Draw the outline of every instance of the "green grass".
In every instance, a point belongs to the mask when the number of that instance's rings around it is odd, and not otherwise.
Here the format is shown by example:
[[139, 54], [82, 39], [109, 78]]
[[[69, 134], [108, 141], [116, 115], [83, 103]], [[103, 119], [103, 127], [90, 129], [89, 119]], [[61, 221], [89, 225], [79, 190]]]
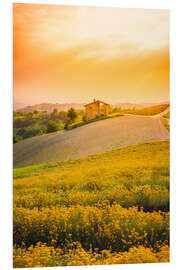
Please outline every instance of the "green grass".
[[170, 117], [170, 112], [168, 112], [164, 115], [163, 116], [163, 117], [169, 119]]
[[[86, 157], [66, 161], [52, 162], [20, 168], [15, 168], [13, 171], [14, 175], [14, 179], [21, 178], [28, 178], [34, 176], [39, 176], [44, 174], [57, 172], [59, 173], [65, 170], [71, 169], [71, 171], [79, 172], [79, 167], [86, 171], [87, 168], [97, 168], [97, 172], [101, 168], [106, 169], [110, 166], [116, 165], [116, 167], [125, 168], [132, 168], [136, 167], [150, 164], [151, 168], [158, 167], [157, 160], [159, 164], [166, 163], [166, 169], [169, 162], [169, 155], [168, 157], [169, 149], [169, 141], [154, 141], [156, 142], [137, 144], [139, 145], [130, 146], [101, 153], [94, 155], [90, 155]], [[111, 159], [111, 164], [109, 163]], [[154, 170], [151, 171], [154, 173]]]
[[170, 131], [170, 127], [168, 118], [162, 117], [161, 116], [161, 120], [163, 124], [167, 129], [169, 131]]
[[67, 130], [70, 130], [81, 126], [86, 125], [90, 123], [96, 122], [98, 121], [107, 119], [116, 117], [123, 116], [123, 114], [121, 113], [113, 113], [111, 114], [110, 114], [106, 116], [101, 116], [90, 120], [84, 121], [82, 121], [76, 122], [68, 126]]

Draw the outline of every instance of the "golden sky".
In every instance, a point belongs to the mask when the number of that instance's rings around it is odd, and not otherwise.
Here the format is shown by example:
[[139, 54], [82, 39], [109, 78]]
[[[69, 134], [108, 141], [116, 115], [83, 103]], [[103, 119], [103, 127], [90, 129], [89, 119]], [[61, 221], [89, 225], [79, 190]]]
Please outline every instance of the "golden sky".
[[130, 102], [140, 103], [145, 102], [159, 102], [169, 100], [169, 10], [136, 9], [89, 7], [84, 7], [30, 4], [14, 4], [13, 12], [14, 16], [14, 94], [15, 104], [29, 105], [45, 102], [59, 103], [72, 102], [89, 102], [94, 98], [104, 100], [111, 103]]

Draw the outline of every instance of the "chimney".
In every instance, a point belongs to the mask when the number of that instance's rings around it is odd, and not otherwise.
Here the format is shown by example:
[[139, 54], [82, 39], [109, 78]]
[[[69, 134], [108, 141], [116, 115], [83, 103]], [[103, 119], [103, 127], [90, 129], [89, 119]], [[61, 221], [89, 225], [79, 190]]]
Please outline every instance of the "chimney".
[[96, 102], [96, 99], [92, 100], [95, 102]]

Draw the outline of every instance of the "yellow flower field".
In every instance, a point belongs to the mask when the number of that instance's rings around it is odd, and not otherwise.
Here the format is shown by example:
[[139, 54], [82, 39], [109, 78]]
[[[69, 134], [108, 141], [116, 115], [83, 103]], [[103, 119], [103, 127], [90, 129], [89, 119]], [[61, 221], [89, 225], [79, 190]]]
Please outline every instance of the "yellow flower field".
[[64, 252], [60, 249], [56, 249], [52, 246], [48, 246], [39, 242], [35, 247], [29, 247], [28, 250], [17, 248], [14, 249], [14, 265], [19, 268], [26, 267], [36, 267], [59, 266], [69, 266], [92, 265], [119, 264], [142, 263], [146, 263], [169, 262], [169, 249], [168, 245], [165, 245], [160, 248], [159, 252], [155, 253], [151, 248], [146, 248], [142, 246], [130, 248], [128, 252], [115, 252], [113, 253], [109, 250], [103, 250], [100, 252], [93, 252], [91, 248], [89, 251], [85, 251], [79, 243], [72, 243], [76, 248], [71, 247], [68, 252]]
[[111, 151], [79, 159], [62, 162], [50, 163], [36, 166], [14, 169], [14, 220], [13, 224], [14, 242], [14, 267], [33, 267], [44, 266], [110, 264], [156, 262], [169, 262], [169, 141], [158, 141], [157, 142], [141, 144]]

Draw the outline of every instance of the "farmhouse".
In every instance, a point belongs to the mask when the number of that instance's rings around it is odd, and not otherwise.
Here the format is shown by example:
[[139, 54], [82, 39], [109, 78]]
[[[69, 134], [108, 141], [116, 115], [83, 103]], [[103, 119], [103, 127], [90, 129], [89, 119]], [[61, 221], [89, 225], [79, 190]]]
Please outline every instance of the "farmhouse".
[[95, 118], [99, 116], [105, 116], [109, 113], [110, 109], [110, 105], [109, 104], [99, 100], [95, 100], [94, 98], [93, 102], [90, 103], [85, 105], [86, 116], [86, 120], [89, 120]]

